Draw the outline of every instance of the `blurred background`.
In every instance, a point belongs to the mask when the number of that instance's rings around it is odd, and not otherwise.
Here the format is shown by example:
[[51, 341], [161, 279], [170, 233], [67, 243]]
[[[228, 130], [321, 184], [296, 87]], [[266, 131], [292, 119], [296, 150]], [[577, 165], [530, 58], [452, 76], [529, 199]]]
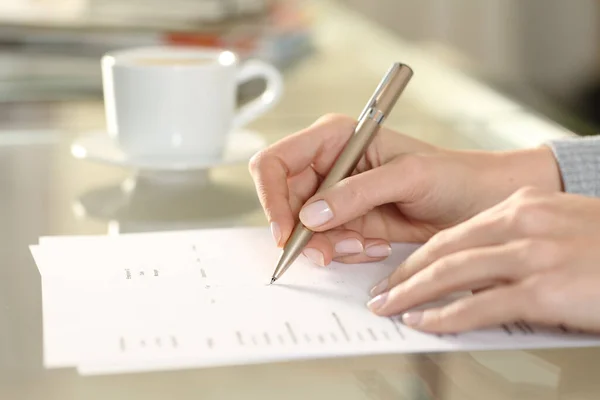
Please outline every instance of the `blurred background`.
[[[283, 69], [290, 68], [311, 50], [311, 17], [309, 1], [300, 0], [1, 0], [0, 5], [0, 101], [14, 103], [101, 96], [98, 57], [105, 52], [116, 48], [150, 44], [174, 44], [224, 46], [234, 47], [245, 55], [259, 56], [272, 62]], [[593, 134], [600, 123], [600, 0], [564, 0], [379, 0], [375, 2], [360, 0], [338, 0], [405, 39], [416, 43], [445, 62], [457, 64], [480, 79], [566, 126], [579, 134]], [[0, 119], [31, 118], [27, 110], [23, 116], [5, 107], [0, 112]]]
[[600, 122], [600, 1], [596, 0], [478, 0], [380, 0], [374, 3], [361, 0], [342, 0], [408, 40], [418, 42], [448, 62], [456, 62], [498, 89], [571, 128], [580, 134], [594, 133]]

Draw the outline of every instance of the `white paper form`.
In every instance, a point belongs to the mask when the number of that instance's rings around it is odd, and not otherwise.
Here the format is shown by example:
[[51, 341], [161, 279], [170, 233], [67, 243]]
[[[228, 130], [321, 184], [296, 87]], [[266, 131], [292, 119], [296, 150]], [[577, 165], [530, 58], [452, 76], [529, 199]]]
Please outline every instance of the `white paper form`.
[[[376, 317], [365, 307], [370, 287], [392, 271], [416, 246], [395, 245], [393, 257], [383, 263], [356, 265], [335, 264], [325, 268], [313, 266], [301, 257], [275, 285], [268, 285], [278, 253], [267, 230], [252, 228], [195, 231], [171, 237], [131, 236], [122, 240], [90, 238], [53, 239], [40, 245], [45, 255], [39, 259], [41, 272], [49, 279], [44, 283], [68, 293], [64, 286], [85, 288], [78, 295], [79, 321], [71, 340], [80, 344], [72, 353], [80, 373], [91, 374], [255, 363], [301, 359], [376, 354], [489, 349], [511, 349], [594, 346], [600, 344], [598, 337], [544, 331], [521, 323], [490, 330], [443, 336], [423, 334], [403, 326], [397, 318]], [[125, 265], [136, 271], [151, 261], [161, 271], [171, 271], [170, 278], [139, 276], [129, 279], [123, 271]], [[78, 251], [68, 254], [69, 245], [77, 246]], [[56, 323], [44, 318], [44, 325]]]
[[[120, 242], [108, 249], [104, 246], [94, 252], [81, 243], [87, 240], [76, 240], [54, 246], [31, 246], [31, 251], [42, 276], [44, 363], [47, 368], [73, 367], [77, 365], [81, 332], [87, 322], [86, 301], [94, 296], [107, 297], [106, 293], [116, 289], [121, 285], [126, 286], [150, 284], [158, 279], [164, 281], [185, 275], [188, 279], [196, 280], [204, 274], [204, 270], [195, 268], [197, 261], [193, 253], [181, 251], [180, 247], [174, 250], [146, 256], [143, 247], [127, 243], [127, 250], [123, 249]], [[170, 254], [168, 259], [162, 259], [160, 254]]]
[[[263, 248], [257, 247], [253, 238], [257, 233], [266, 239], [263, 230], [244, 230], [231, 236], [230, 231], [220, 230], [196, 238], [194, 233], [185, 233], [185, 240], [177, 234], [139, 235], [125, 236], [119, 239], [102, 237], [51, 238], [40, 241], [42, 246], [32, 246], [32, 250], [43, 277], [45, 365], [50, 368], [76, 365], [79, 344], [82, 336], [81, 329], [90, 322], [85, 318], [89, 311], [86, 301], [95, 292], [101, 291], [108, 284], [114, 292], [120, 284], [128, 288], [124, 295], [135, 294], [131, 290], [137, 284], [147, 284], [158, 280], [164, 284], [165, 278], [183, 278], [175, 282], [175, 291], [181, 291], [186, 282], [191, 282], [195, 285], [191, 290], [199, 292], [211, 288], [245, 286], [263, 287], [270, 279], [273, 263], [279, 252], [268, 240], [258, 240]], [[380, 271], [380, 275], [366, 274], [359, 266], [340, 266], [345, 269], [356, 269], [348, 276], [357, 279], [379, 279], [392, 269]], [[396, 245], [396, 265], [416, 246]], [[260, 269], [263, 273], [257, 274], [256, 263], [248, 260], [254, 254], [264, 258]], [[312, 272], [321, 273], [308, 277], [326, 282], [327, 271], [320, 268]], [[342, 290], [337, 281], [330, 281], [330, 291]], [[100, 299], [113, 296], [96, 294]], [[291, 268], [287, 275], [293, 276], [295, 272]], [[159, 290], [161, 286], [152, 286], [153, 290]], [[310, 269], [316, 269], [311, 265], [305, 265]]]

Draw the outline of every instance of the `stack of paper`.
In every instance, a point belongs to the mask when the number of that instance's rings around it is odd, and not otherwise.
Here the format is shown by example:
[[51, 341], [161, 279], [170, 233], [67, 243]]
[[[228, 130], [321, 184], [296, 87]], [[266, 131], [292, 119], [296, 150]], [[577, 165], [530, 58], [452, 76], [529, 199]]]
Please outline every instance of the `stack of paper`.
[[365, 306], [369, 288], [392, 271], [416, 246], [395, 244], [392, 257], [384, 263], [364, 265], [334, 264], [325, 268], [315, 266], [300, 258], [278, 282], [268, 285], [278, 254], [268, 230], [260, 228], [244, 228], [165, 233], [132, 234], [115, 237], [43, 237], [31, 250], [42, 277], [44, 333], [44, 360], [47, 368], [75, 367], [83, 374], [110, 373], [257, 363], [302, 359], [376, 354], [489, 349], [592, 346], [600, 344], [600, 338], [559, 331], [542, 331], [521, 323], [496, 329], [453, 335], [428, 335], [406, 328], [399, 319], [374, 316]]

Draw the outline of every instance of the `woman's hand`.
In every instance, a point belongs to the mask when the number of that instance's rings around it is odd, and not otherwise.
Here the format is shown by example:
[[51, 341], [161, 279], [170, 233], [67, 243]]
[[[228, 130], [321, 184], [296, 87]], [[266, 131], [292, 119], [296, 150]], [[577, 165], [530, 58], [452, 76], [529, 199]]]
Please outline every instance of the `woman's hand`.
[[325, 191], [313, 195], [343, 149], [357, 122], [347, 117], [331, 115], [323, 117], [310, 127], [282, 140], [256, 155], [251, 161], [250, 168], [260, 199], [278, 246], [284, 246], [299, 216], [306, 226], [317, 232], [306, 247], [304, 254], [316, 264], [327, 265], [333, 260], [344, 262], [364, 262], [380, 260], [391, 254], [390, 242], [424, 242], [437, 232], [463, 222], [479, 212], [500, 202], [522, 186], [534, 185], [553, 191], [561, 191], [558, 168], [550, 149], [544, 148], [502, 153], [445, 150], [383, 128], [375, 138], [357, 167], [354, 175]]
[[523, 320], [544, 325], [564, 325], [585, 330], [600, 331], [600, 199], [533, 189], [522, 189], [503, 202], [452, 228], [440, 232], [414, 253], [386, 280], [373, 291], [374, 295], [384, 291], [369, 302], [370, 308], [379, 315], [389, 315], [402, 313], [411, 308], [457, 291], [474, 290], [474, 294], [439, 308], [405, 313], [403, 319], [406, 324], [425, 331], [441, 333], [464, 331]]

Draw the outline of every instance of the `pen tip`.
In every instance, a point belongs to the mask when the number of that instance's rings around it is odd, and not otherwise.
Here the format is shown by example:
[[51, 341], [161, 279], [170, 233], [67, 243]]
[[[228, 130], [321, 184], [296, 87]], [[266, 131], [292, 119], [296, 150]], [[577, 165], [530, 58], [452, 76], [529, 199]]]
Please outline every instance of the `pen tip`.
[[274, 277], [272, 277], [270, 284], [273, 284], [277, 279]]

